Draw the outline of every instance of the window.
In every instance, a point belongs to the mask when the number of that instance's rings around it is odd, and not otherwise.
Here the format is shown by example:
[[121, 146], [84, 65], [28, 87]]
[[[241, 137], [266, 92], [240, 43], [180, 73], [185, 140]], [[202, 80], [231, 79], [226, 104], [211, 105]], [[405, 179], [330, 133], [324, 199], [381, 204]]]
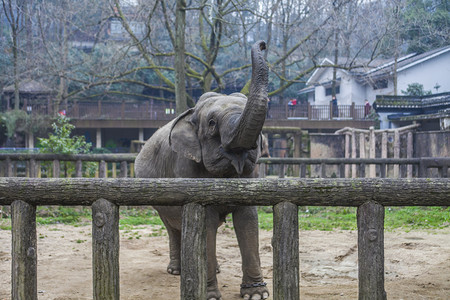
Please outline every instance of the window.
[[[328, 87], [330, 88], [326, 88], [325, 92], [326, 96], [328, 96], [332, 95], [332, 87]], [[339, 94], [340, 92], [340, 87], [338, 84], [336, 87], [336, 94]]]
[[373, 85], [373, 88], [374, 90], [387, 88], [388, 86], [388, 80], [386, 79], [381, 79], [376, 81], [375, 81]]

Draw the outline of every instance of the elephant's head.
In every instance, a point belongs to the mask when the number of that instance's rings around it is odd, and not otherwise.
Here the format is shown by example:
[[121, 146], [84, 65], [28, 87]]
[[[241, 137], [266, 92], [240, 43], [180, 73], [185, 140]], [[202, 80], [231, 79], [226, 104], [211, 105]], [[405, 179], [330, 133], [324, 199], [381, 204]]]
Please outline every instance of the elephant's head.
[[261, 51], [265, 49], [265, 43], [261, 41], [252, 46], [252, 76], [249, 97], [239, 93], [235, 93], [228, 96], [210, 92], [201, 96], [196, 106], [180, 115], [173, 123], [169, 139], [172, 150], [198, 163], [203, 163], [207, 171], [217, 177], [231, 177], [237, 175], [248, 175], [253, 171], [260, 152], [261, 132], [265, 119], [268, 100], [267, 92], [268, 80], [268, 68]]

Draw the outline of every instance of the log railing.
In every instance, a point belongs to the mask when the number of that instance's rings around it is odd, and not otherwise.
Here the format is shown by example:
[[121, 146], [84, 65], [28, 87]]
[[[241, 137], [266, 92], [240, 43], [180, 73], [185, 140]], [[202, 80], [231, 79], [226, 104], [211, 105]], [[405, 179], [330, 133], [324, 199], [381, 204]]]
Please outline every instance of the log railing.
[[[278, 165], [278, 176], [283, 179], [285, 175], [285, 168], [289, 165], [294, 166], [294, 172], [293, 177], [298, 177], [303, 178], [310, 177], [314, 177], [312, 173], [308, 172], [308, 168], [315, 165], [319, 165], [318, 177], [326, 178], [328, 168], [332, 166], [338, 166], [338, 173], [336, 177], [341, 178], [345, 178], [345, 166], [351, 165], [357, 167], [359, 178], [366, 178], [366, 166], [373, 165], [377, 166], [377, 177], [382, 178], [387, 178], [387, 168], [389, 165], [400, 166], [400, 168], [410, 166], [414, 172], [408, 172], [408, 178], [417, 177], [421, 178], [430, 177], [440, 177], [447, 178], [450, 165], [450, 157], [444, 157], [428, 158], [323, 158], [319, 159], [309, 158], [263, 158], [259, 159], [260, 169], [260, 177], [266, 177], [266, 167], [269, 165]], [[75, 162], [75, 173], [69, 177], [83, 177], [82, 170], [82, 162], [98, 162], [98, 172], [96, 177], [104, 178], [105, 177], [134, 177], [133, 166], [136, 154], [82, 154], [74, 155], [52, 154], [10, 154], [0, 153], [0, 177], [18, 177], [17, 164], [20, 162], [25, 165], [25, 170], [21, 173], [27, 177], [40, 177], [40, 163], [45, 161], [52, 162], [52, 177], [56, 178], [60, 177], [60, 168], [61, 162], [68, 161]], [[429, 169], [436, 169], [437, 171], [435, 175], [429, 173]]]
[[269, 205], [274, 207], [273, 274], [273, 300], [299, 299], [299, 251], [298, 206], [357, 206], [358, 244], [358, 281], [359, 299], [386, 299], [384, 284], [384, 206], [450, 206], [450, 180], [446, 178], [427, 179], [423, 178], [403, 179], [207, 179], [180, 178], [176, 179], [88, 179], [84, 178], [56, 179], [22, 178], [0, 178], [0, 205], [12, 205], [12, 299], [37, 299], [36, 205], [83, 205], [92, 207], [93, 247], [93, 299], [119, 299], [119, 205], [158, 205], [183, 206], [181, 299], [206, 299], [206, 260], [205, 205]]

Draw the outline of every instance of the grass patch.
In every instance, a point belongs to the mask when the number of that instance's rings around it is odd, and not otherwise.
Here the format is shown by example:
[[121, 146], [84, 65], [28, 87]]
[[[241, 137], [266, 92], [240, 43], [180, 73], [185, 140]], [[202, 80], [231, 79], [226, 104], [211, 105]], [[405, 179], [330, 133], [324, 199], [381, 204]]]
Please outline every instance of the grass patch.
[[[385, 207], [385, 230], [403, 229], [405, 230], [420, 229], [441, 229], [450, 227], [450, 207]], [[356, 215], [357, 208], [351, 207], [322, 207], [299, 207], [299, 228], [302, 230], [318, 230], [329, 231], [337, 229], [342, 230], [357, 230]], [[273, 230], [273, 216], [271, 210], [265, 207], [258, 209], [260, 228], [266, 230]]]
[[82, 222], [87, 220], [90, 221], [91, 219], [91, 210], [86, 207], [79, 207], [55, 206], [38, 206], [37, 209], [37, 223], [41, 225], [58, 224], [62, 224], [77, 225]]
[[[388, 230], [400, 229], [404, 230], [425, 229], [441, 229], [450, 227], [450, 207], [386, 207], [385, 212], [385, 229]], [[321, 230], [325, 231], [340, 230], [357, 230], [356, 213], [357, 209], [353, 207], [321, 207], [311, 206], [307, 207], [299, 207], [298, 217], [300, 230]], [[77, 227], [91, 224], [91, 211], [89, 207], [62, 207], [37, 207], [37, 223], [42, 225], [53, 224], [68, 224]], [[143, 225], [154, 225], [158, 228], [150, 235], [157, 236], [165, 234], [165, 226], [154, 209], [150, 207], [131, 207], [126, 208], [121, 208], [119, 225], [121, 230], [128, 230], [139, 229], [138, 226]], [[272, 207], [258, 207], [259, 227], [264, 230], [273, 230], [273, 216]], [[11, 221], [10, 217], [0, 219], [0, 230], [11, 230]], [[233, 227], [231, 216], [227, 216], [227, 222], [224, 226], [229, 228]], [[141, 237], [137, 234], [129, 233], [129, 235], [137, 239]], [[54, 228], [50, 230], [58, 231], [60, 229]]]
[[138, 208], [134, 208], [122, 209], [120, 213], [120, 218], [119, 223], [122, 229], [130, 228], [130, 227], [142, 225], [156, 225], [164, 227], [163, 223], [154, 209], [149, 207], [140, 207]]

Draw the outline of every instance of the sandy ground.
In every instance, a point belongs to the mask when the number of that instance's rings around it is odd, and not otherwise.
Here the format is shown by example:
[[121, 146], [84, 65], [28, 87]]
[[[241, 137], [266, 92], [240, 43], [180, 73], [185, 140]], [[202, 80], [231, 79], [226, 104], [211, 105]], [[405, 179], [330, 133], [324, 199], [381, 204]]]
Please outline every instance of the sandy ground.
[[[450, 228], [442, 230], [429, 231], [385, 232], [385, 256], [386, 288], [388, 299], [450, 299]], [[64, 225], [38, 226], [38, 283], [39, 299], [56, 299], [61, 300], [92, 299], [91, 248], [91, 226], [76, 227]], [[357, 299], [357, 231], [336, 231], [332, 232], [310, 231], [301, 231], [300, 238], [301, 299]], [[168, 239], [166, 235], [153, 236], [151, 232], [158, 232], [154, 227], [141, 226], [137, 229], [121, 231], [120, 273], [121, 277], [121, 299], [179, 299], [179, 277], [167, 274], [166, 267], [168, 260]], [[224, 300], [239, 299], [240, 269], [240, 257], [234, 232], [230, 228], [220, 227], [218, 237], [218, 259], [222, 271], [218, 276], [219, 284]], [[11, 236], [9, 231], [0, 230], [0, 300], [10, 299]], [[263, 231], [260, 234], [260, 249], [263, 272], [270, 290], [272, 287], [272, 259], [271, 232]]]

